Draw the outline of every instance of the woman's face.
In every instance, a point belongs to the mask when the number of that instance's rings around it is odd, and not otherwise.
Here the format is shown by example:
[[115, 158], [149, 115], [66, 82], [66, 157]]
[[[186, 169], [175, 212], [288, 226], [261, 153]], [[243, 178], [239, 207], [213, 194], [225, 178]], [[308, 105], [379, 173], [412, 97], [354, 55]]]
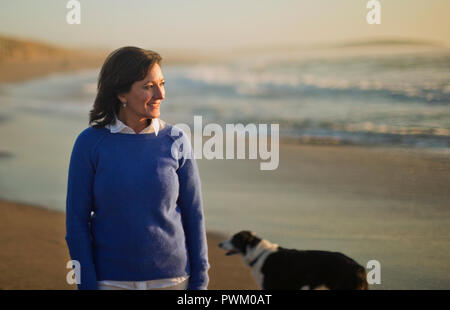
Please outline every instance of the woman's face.
[[119, 95], [119, 98], [122, 103], [126, 102], [126, 106], [125, 110], [129, 113], [135, 114], [139, 119], [144, 118], [160, 118], [160, 104], [165, 97], [164, 80], [161, 68], [159, 64], [155, 64], [147, 74], [147, 76], [142, 80], [134, 82], [129, 92], [124, 94]]

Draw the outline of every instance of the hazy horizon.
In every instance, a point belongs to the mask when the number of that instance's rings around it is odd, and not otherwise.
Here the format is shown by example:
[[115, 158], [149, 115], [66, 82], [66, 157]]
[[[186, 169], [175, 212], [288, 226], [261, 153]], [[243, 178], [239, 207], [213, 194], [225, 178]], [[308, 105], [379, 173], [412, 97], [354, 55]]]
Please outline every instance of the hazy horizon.
[[0, 33], [7, 36], [40, 41], [64, 47], [111, 48], [126, 45], [152, 46], [164, 49], [198, 49], [202, 50], [228, 48], [243, 48], [281, 46], [306, 46], [366, 40], [393, 39], [423, 41], [450, 46], [450, 21], [445, 17], [450, 8], [450, 1], [434, 0], [427, 1], [411, 0], [407, 3], [380, 1], [382, 5], [382, 23], [378, 25], [370, 25], [366, 23], [367, 1], [351, 0], [330, 3], [324, 0], [314, 1], [244, 1], [211, 2], [203, 0], [189, 3], [178, 0], [153, 3], [141, 0], [130, 2], [117, 0], [88, 2], [81, 0], [81, 25], [70, 25], [66, 23], [67, 1], [49, 0], [34, 2], [18, 0], [12, 2], [3, 2], [0, 6]]

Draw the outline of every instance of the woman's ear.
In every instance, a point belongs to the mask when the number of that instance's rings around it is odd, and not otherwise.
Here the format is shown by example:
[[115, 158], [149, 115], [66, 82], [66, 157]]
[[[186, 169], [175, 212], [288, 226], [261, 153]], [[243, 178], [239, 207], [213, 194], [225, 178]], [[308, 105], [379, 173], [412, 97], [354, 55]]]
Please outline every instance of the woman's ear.
[[127, 103], [126, 96], [123, 94], [118, 94], [117, 97], [122, 104]]

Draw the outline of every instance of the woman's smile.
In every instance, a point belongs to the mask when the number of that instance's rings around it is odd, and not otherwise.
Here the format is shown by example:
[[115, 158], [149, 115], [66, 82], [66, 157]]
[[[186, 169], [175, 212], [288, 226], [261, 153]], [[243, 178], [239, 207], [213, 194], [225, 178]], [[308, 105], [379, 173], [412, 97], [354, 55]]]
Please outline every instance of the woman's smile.
[[160, 106], [161, 103], [148, 103], [145, 105], [145, 109], [148, 111], [155, 112], [159, 110]]

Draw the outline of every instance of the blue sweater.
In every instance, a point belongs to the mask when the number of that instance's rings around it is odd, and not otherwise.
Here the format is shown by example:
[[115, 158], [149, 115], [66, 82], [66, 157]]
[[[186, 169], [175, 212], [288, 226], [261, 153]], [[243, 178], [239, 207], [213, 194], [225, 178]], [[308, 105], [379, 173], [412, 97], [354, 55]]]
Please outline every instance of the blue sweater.
[[[199, 173], [188, 138], [179, 128], [167, 124], [157, 135], [153, 134], [132, 135], [120, 133], [112, 133], [107, 129], [90, 127], [84, 130], [76, 139], [71, 156], [69, 168], [66, 207], [66, 240], [72, 260], [77, 260], [81, 266], [81, 282], [78, 289], [97, 289], [97, 281], [106, 280], [129, 281], [142, 281], [190, 275], [189, 289], [206, 289], [208, 281], [207, 272], [209, 268]], [[173, 156], [172, 149], [177, 151]]]

